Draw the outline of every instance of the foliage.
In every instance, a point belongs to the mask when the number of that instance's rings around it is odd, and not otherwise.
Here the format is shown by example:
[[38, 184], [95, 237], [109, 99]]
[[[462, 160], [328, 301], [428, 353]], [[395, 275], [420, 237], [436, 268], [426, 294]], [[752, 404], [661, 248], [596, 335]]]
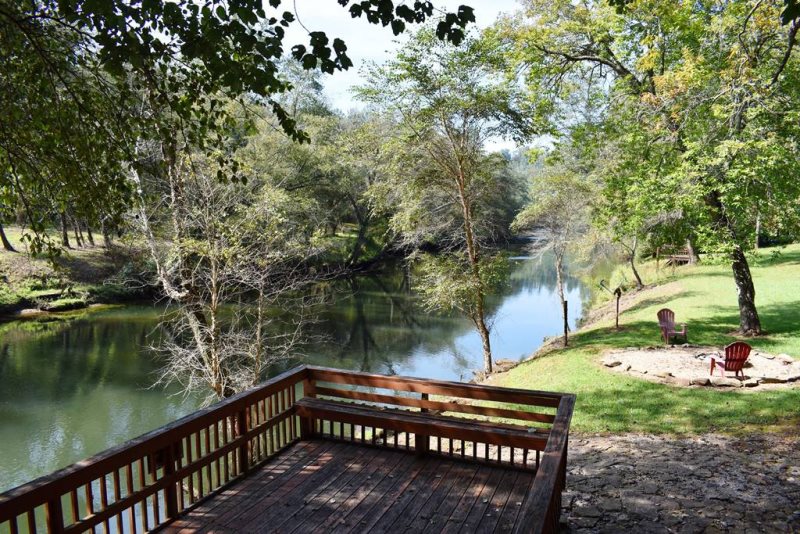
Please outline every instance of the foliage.
[[578, 176], [563, 161], [534, 176], [532, 188], [531, 201], [516, 217], [513, 226], [517, 229], [528, 229], [534, 231], [534, 240], [532, 247], [537, 253], [551, 252], [554, 258], [557, 280], [556, 284], [562, 306], [562, 316], [564, 324], [564, 345], [568, 343], [568, 311], [565, 305], [564, 278], [564, 265], [567, 255], [581, 247], [581, 242], [586, 240], [590, 209], [595, 190], [591, 183], [583, 177]]
[[[266, 7], [261, 0], [228, 1], [154, 0], [131, 2], [120, 0], [40, 0], [24, 3], [1, 0], [0, 11], [0, 95], [7, 111], [0, 120], [0, 217], [22, 205], [31, 231], [30, 244], [36, 253], [46, 247], [53, 254], [69, 246], [65, 221], [75, 215], [91, 224], [117, 225], [131, 198], [130, 176], [155, 163], [141, 158], [151, 142], [161, 146], [161, 164], [168, 173], [184, 149], [201, 150], [216, 159], [218, 178], [236, 178], [237, 163], [231, 156], [237, 138], [231, 134], [236, 122], [228, 102], [237, 100], [244, 107], [254, 102], [268, 109], [283, 131], [300, 143], [309, 139], [276, 96], [292, 88], [292, 76], [284, 76], [279, 64], [287, 49], [286, 29], [297, 22], [291, 11], [281, 9], [282, 0], [271, 0]], [[391, 27], [396, 36], [410, 23], [421, 23], [436, 17], [433, 4], [425, 0], [395, 7], [392, 2], [338, 0], [354, 17]], [[308, 31], [308, 42], [291, 45], [291, 55], [306, 69], [329, 73], [352, 67], [345, 42], [336, 37], [331, 40], [324, 32]], [[455, 13], [445, 13], [437, 23], [437, 37], [457, 44], [463, 37], [463, 28], [475, 19], [471, 8], [461, 5]], [[62, 228], [61, 246], [49, 239], [45, 230], [60, 217]]]
[[383, 66], [370, 68], [368, 85], [359, 89], [361, 99], [394, 113], [400, 126], [394, 145], [402, 171], [382, 188], [384, 205], [392, 205], [390, 227], [399, 234], [406, 247], [418, 247], [425, 242], [445, 256], [424, 262], [425, 297], [428, 305], [446, 310], [459, 309], [469, 316], [482, 338], [485, 371], [493, 370], [485, 301], [487, 290], [486, 281], [493, 278], [497, 258], [490, 248], [500, 227], [498, 213], [492, 206], [501, 192], [509, 161], [499, 155], [486, 154], [484, 144], [494, 137], [505, 136], [523, 140], [533, 132], [533, 125], [526, 113], [522, 93], [494, 74], [502, 57], [471, 35], [457, 48], [439, 42], [429, 28], [419, 31], [396, 59]]
[[418, 271], [413, 283], [415, 291], [420, 294], [424, 306], [430, 311], [459, 312], [471, 318], [476, 316], [478, 308], [477, 299], [481, 289], [489, 293], [493, 293], [504, 287], [507, 282], [509, 263], [507, 255], [499, 254], [481, 259], [481, 264], [479, 268], [480, 278], [477, 282], [472, 276], [468, 258], [463, 255], [451, 254], [445, 255], [423, 254], [418, 264]]
[[744, 251], [753, 245], [756, 219], [792, 232], [798, 222], [797, 141], [798, 64], [794, 50], [799, 24], [780, 26], [778, 1], [764, 2], [689, 3], [632, 1], [620, 13], [606, 3], [575, 4], [566, 0], [551, 2], [531, 0], [522, 16], [502, 22], [494, 33], [508, 48], [508, 56], [524, 67], [534, 102], [554, 128], [564, 131], [566, 140], [583, 148], [587, 166], [604, 181], [607, 204], [600, 217], [620, 242], [624, 235], [633, 244], [657, 227], [662, 238], [666, 227], [676, 237], [691, 228], [690, 238], [708, 250], [728, 252], [740, 299], [741, 331], [756, 334], [762, 330], [755, 305], [755, 291]]

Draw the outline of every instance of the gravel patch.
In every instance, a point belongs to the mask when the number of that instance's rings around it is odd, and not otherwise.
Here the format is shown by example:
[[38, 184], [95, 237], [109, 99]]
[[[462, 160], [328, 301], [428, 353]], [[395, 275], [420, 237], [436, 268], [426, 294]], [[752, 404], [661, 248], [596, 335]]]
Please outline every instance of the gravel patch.
[[773, 533], [800, 532], [800, 436], [761, 434], [744, 437], [732, 437], [713, 434], [684, 438], [642, 435], [594, 436], [573, 434], [570, 438], [567, 483], [562, 502], [562, 529], [566, 532], [627, 532], [631, 533], [650, 532], [710, 533], [714, 532]]
[[635, 348], [611, 351], [604, 354], [601, 363], [613, 372], [623, 373], [653, 381], [687, 387], [746, 388], [750, 390], [792, 387], [800, 384], [800, 361], [784, 354], [774, 355], [754, 350], [750, 355], [743, 369], [745, 380], [736, 379], [733, 372], [725, 372], [725, 376], [720, 376], [719, 371], [715, 371], [714, 375], [710, 376], [710, 363], [712, 356], [718, 360], [723, 357], [725, 351], [712, 347], [683, 345], [678, 347], [663, 347]]

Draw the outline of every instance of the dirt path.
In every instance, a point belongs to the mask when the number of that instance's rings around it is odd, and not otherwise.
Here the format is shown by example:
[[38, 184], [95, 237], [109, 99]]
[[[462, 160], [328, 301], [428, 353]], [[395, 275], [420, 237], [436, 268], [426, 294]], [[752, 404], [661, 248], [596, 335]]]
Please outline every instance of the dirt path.
[[567, 487], [563, 495], [562, 525], [566, 532], [619, 532], [638, 533], [661, 532], [697, 533], [728, 532], [800, 532], [800, 433], [793, 435], [757, 435], [740, 438], [716, 435], [707, 435], [685, 438], [638, 435], [606, 436], [572, 435], [570, 439]]

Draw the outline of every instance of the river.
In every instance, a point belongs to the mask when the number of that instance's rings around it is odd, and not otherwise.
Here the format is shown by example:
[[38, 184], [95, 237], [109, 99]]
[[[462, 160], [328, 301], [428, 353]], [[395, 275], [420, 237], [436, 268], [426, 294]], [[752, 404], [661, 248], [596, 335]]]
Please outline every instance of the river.
[[[136, 305], [115, 307], [42, 320], [12, 321], [0, 325], [0, 491], [6, 490], [158, 427], [198, 408], [198, 399], [182, 397], [178, 391], [150, 387], [159, 365], [150, 349], [162, 307]], [[338, 368], [452, 380], [471, 380], [472, 370], [482, 368], [481, 340], [465, 317], [433, 315], [420, 310], [408, 288], [408, 278], [399, 270], [380, 275], [364, 276], [335, 284], [332, 297], [314, 328], [323, 336], [307, 348], [304, 362]], [[508, 287], [488, 300], [492, 318], [492, 345], [494, 357], [520, 360], [536, 349], [546, 336], [557, 335], [561, 328], [560, 308], [555, 290], [555, 274], [547, 261], [518, 255], [512, 258]], [[589, 293], [577, 278], [567, 277], [568, 297], [574, 327]], [[287, 368], [299, 362], [284, 363]]]

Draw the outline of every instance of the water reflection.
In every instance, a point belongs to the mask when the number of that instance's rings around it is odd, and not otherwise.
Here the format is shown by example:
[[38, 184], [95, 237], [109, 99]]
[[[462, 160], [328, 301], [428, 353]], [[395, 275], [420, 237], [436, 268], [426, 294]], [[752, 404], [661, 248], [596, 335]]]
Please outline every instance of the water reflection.
[[[68, 321], [18, 321], [0, 325], [0, 491], [40, 476], [162, 425], [196, 409], [197, 401], [176, 396], [175, 392], [149, 388], [158, 365], [149, 349], [161, 309], [147, 306], [129, 306], [85, 314]], [[331, 303], [323, 311], [316, 329], [322, 337], [308, 348], [304, 361], [313, 364], [372, 372], [468, 381], [482, 364], [481, 343], [470, 322], [462, 317], [430, 315], [420, 310], [410, 290], [410, 273], [401, 269], [336, 283], [320, 289], [332, 292]], [[495, 358], [521, 359], [539, 346], [545, 336], [558, 334], [561, 324], [554, 272], [549, 261], [520, 257], [514, 258], [507, 287], [487, 302], [493, 322], [492, 341]], [[576, 278], [566, 277], [573, 327], [587, 292]], [[281, 367], [289, 367], [298, 362], [287, 362]]]

